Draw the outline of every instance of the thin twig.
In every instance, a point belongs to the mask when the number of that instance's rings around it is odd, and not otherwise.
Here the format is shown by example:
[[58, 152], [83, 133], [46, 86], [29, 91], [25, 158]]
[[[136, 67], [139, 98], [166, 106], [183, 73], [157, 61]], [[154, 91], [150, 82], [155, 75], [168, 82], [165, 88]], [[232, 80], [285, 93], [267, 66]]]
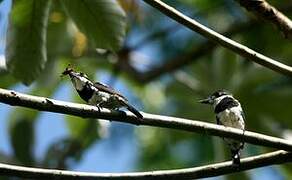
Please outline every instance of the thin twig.
[[0, 163], [0, 174], [2, 175], [19, 177], [24, 178], [49, 179], [96, 179], [100, 180], [123, 179], [132, 179], [147, 180], [157, 179], [161, 180], [164, 179], [168, 180], [177, 179], [191, 180], [189, 179], [211, 177], [237, 172], [257, 168], [270, 165], [281, 164], [286, 163], [292, 161], [292, 153], [280, 150], [273, 152], [264, 154], [250, 157], [242, 159], [239, 167], [233, 165], [231, 161], [196, 167], [192, 168], [179, 169], [169, 170], [165, 170], [144, 172], [122, 173], [92, 173], [71, 171], [67, 171], [51, 169], [34, 168], [11, 165], [3, 164]]
[[292, 21], [286, 16], [281, 12], [264, 0], [235, 0], [239, 2], [241, 6], [245, 7], [246, 9], [254, 14], [259, 17], [266, 20], [267, 21], [272, 23], [284, 34], [285, 38], [292, 40]]
[[[178, 25], [180, 24], [173, 24], [166, 27], [163, 27], [163, 28], [152, 33], [147, 35], [140, 40], [134, 45], [129, 49], [134, 50], [135, 50], [140, 48], [153, 41], [159, 38], [161, 38], [167, 36], [170, 34], [174, 33], [180, 29], [182, 27]], [[215, 11], [216, 9], [214, 8], [215, 6], [219, 7], [224, 3], [217, 1], [212, 4], [213, 8], [212, 7], [211, 7], [200, 9], [201, 10], [190, 15], [193, 17], [198, 17], [202, 16], [207, 13], [211, 11]]]
[[292, 67], [286, 65], [274, 60], [259, 53], [247, 47], [228, 38], [210, 29], [185, 15], [178, 11], [174, 8], [159, 0], [142, 0], [157, 9], [161, 12], [185, 26], [194, 31], [200, 34], [208, 39], [213, 41], [234, 52], [252, 61], [262, 65], [267, 68], [288, 76], [292, 76]]
[[156, 115], [147, 113], [142, 113], [143, 117], [143, 120], [137, 119], [134, 115], [129, 112], [117, 111], [110, 111], [106, 109], [99, 109], [95, 106], [91, 106], [83, 104], [72, 103], [50, 99], [49, 98], [33, 96], [15, 92], [16, 91], [11, 91], [0, 88], [0, 102], [1, 102], [15, 106], [21, 106], [39, 110], [59, 113], [72, 115], [87, 118], [92, 118], [103, 119], [133, 124], [138, 125], [144, 125], [174, 129], [182, 130], [223, 137], [226, 137], [250, 143], [254, 144], [259, 145], [276, 148], [289, 151], [292, 151], [292, 142], [284, 139], [269, 136], [247, 131], [243, 134], [242, 130], [237, 129], [199, 121], [173, 117], [167, 116]]

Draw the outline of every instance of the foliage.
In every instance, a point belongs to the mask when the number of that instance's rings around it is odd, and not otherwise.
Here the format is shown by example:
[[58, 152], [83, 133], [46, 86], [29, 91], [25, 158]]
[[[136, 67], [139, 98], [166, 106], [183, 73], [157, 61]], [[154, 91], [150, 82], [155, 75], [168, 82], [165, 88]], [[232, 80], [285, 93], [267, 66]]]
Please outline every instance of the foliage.
[[27, 1], [23, 0], [14, 1], [10, 16], [7, 38], [6, 54], [7, 66], [10, 73], [20, 80], [26, 84], [30, 84], [41, 72], [47, 60], [46, 49], [46, 29], [49, 9], [50, 5], [50, 1], [46, 0], [31, 0]]
[[[14, 88], [19, 86], [18, 81], [30, 86], [27, 93], [50, 97], [57, 93], [61, 82], [65, 84], [69, 79], [60, 80], [59, 75], [69, 62], [77, 69], [95, 77], [96, 72], [108, 72], [111, 76], [109, 81], [112, 86], [121, 82], [126, 84], [126, 95], [132, 103], [135, 95], [139, 98], [143, 105], [143, 111], [214, 122], [214, 116], [211, 108], [196, 102], [218, 89], [225, 89], [233, 93], [241, 102], [246, 115], [247, 130], [280, 136], [292, 128], [290, 104], [292, 95], [291, 79], [255, 64], [219, 46], [212, 47], [198, 55], [189, 57], [193, 61], [173, 71], [163, 73], [155, 79], [143, 81], [139, 78], [154, 69], [199, 49], [206, 40], [166, 18], [156, 10], [143, 5], [137, 0], [118, 1], [110, 0], [56, 0], [52, 1], [38, 0], [14, 0], [10, 14], [6, 45], [7, 72], [0, 75], [1, 88]], [[34, 153], [35, 124], [39, 116], [39, 112], [19, 108], [15, 108], [9, 118], [10, 140], [13, 147], [13, 161], [26, 165], [64, 168], [68, 169], [72, 168], [67, 160], [74, 159], [77, 163], [92, 146], [102, 138], [100, 131], [101, 125], [94, 120], [84, 121], [80, 118], [64, 117], [67, 126], [68, 136], [57, 140], [48, 147], [44, 157], [37, 159]], [[222, 140], [208, 136], [163, 129], [142, 127], [135, 130], [139, 148], [139, 158], [136, 169], [168, 169], [201, 165], [230, 159], [229, 152]], [[266, 55], [288, 64], [292, 54], [290, 42], [284, 39], [276, 29], [259, 19], [251, 26], [247, 25], [255, 20], [235, 2], [203, 0], [180, 0], [175, 2], [167, 1], [185, 13], [218, 31], [224, 32], [236, 26], [245, 27], [232, 34], [231, 38]], [[243, 157], [266, 151], [264, 148], [247, 145], [243, 152]], [[283, 176], [291, 174], [292, 170], [287, 166], [281, 166], [281, 171], [276, 171]], [[70, 86], [72, 102], [78, 101], [76, 94]], [[286, 6], [286, 2], [277, 1], [277, 6], [281, 7]], [[241, 178], [251, 178], [248, 172]]]
[[89, 0], [79, 1], [61, 0], [68, 14], [72, 19], [80, 30], [82, 32], [85, 34], [89, 41], [93, 41], [94, 47], [113, 50], [117, 50], [122, 44], [123, 37], [125, 36], [125, 15], [121, 8], [118, 6], [114, 0], [103, 0], [95, 1]]

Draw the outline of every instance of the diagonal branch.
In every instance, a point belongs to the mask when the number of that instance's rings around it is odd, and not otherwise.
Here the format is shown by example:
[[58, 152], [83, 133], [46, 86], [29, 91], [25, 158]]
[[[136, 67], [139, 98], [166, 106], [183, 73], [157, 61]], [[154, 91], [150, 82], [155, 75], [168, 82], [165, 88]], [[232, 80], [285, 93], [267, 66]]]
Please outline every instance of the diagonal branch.
[[277, 26], [278, 29], [284, 33], [285, 38], [290, 38], [288, 39], [292, 40], [292, 21], [286, 16], [281, 12], [264, 0], [237, 0], [240, 4], [240, 5], [244, 7], [249, 11], [256, 15], [257, 16], [270, 22]]
[[144, 116], [143, 120], [139, 120], [133, 115], [129, 112], [117, 111], [111, 111], [104, 109], [99, 110], [96, 106], [92, 106], [55, 100], [43, 97], [32, 96], [3, 89], [0, 88], [0, 102], [8, 104], [15, 106], [21, 106], [43, 111], [46, 111], [59, 113], [72, 115], [87, 118], [91, 118], [104, 119], [138, 125], [143, 125], [159, 127], [182, 130], [192, 132], [230, 138], [246, 142], [253, 144], [276, 148], [285, 150], [292, 151], [292, 142], [284, 139], [274, 137], [248, 131], [244, 131], [244, 136], [242, 130], [237, 129], [229, 127], [226, 127], [214, 124], [180, 118], [143, 113], [141, 114]]
[[[182, 55], [169, 59], [162, 61], [166, 63], [156, 67], [153, 67], [149, 70], [145, 72], [141, 72], [137, 70], [127, 61], [123, 61], [117, 64], [123, 71], [128, 73], [130, 77], [134, 79], [139, 83], [144, 84], [150, 81], [154, 80], [167, 73], [170, 73], [182, 67], [195, 62], [200, 58], [211, 52], [214, 48], [218, 47], [212, 41], [208, 40], [208, 41], [202, 43], [193, 48], [188, 52]], [[247, 22], [238, 23], [231, 25], [226, 31], [221, 33], [222, 34], [229, 37], [240, 32], [248, 30], [255, 27], [256, 23], [262, 23], [255, 20], [256, 19], [251, 19]], [[164, 31], [155, 32], [140, 42], [146, 43], [153, 40], [163, 32], [167, 30], [165, 28]], [[284, 5], [286, 6], [279, 9], [283, 12], [287, 12], [291, 11], [292, 7], [292, 3], [288, 3]], [[129, 48], [128, 53], [145, 44], [139, 42], [138, 44]], [[172, 31], [178, 26], [172, 26], [167, 28], [168, 31]]]
[[286, 163], [292, 161], [292, 153], [280, 150], [273, 152], [264, 154], [250, 157], [242, 159], [239, 167], [232, 165], [231, 161], [208, 165], [191, 168], [182, 169], [166, 170], [143, 172], [123, 173], [95, 173], [79, 172], [50, 169], [34, 168], [11, 165], [3, 164], [0, 163], [0, 174], [24, 178], [45, 179], [96, 179], [100, 180], [123, 179], [132, 179], [147, 180], [160, 179], [158, 180], [181, 179], [188, 180], [196, 178], [202, 178], [211, 177], [237, 172], [257, 168], [270, 165], [281, 164]]
[[292, 76], [292, 67], [286, 65], [263, 55], [253, 50], [222, 35], [208, 28], [178, 11], [172, 7], [159, 0], [142, 0], [157, 9], [169, 17], [175, 20], [181, 24], [198, 33], [210, 40], [211, 40], [236, 53], [252, 61], [262, 65], [267, 68], [288, 76]]

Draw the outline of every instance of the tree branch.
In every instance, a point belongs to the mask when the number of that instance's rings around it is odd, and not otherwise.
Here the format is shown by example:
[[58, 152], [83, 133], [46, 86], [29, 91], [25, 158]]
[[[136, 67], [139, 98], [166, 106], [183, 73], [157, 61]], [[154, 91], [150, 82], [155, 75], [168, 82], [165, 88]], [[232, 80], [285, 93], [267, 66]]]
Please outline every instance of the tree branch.
[[202, 178], [211, 177], [237, 172], [257, 168], [270, 165], [280, 164], [292, 161], [292, 153], [280, 150], [273, 152], [264, 154], [250, 157], [242, 159], [239, 167], [233, 165], [231, 161], [202, 166], [192, 168], [169, 170], [165, 170], [144, 172], [122, 173], [95, 173], [79, 172], [58, 170], [50, 169], [34, 168], [11, 165], [3, 164], [0, 163], [0, 174], [24, 178], [49, 179], [97, 179], [101, 180], [120, 179], [138, 179], [142, 180], [163, 179], [169, 180], [170, 179], [181, 179], [188, 180], [196, 178]]
[[72, 115], [87, 118], [91, 118], [104, 119], [138, 125], [144, 125], [174, 129], [182, 130], [217, 136], [230, 138], [254, 144], [259, 145], [281, 149], [289, 151], [292, 151], [292, 142], [284, 139], [269, 136], [247, 131], [245, 131], [243, 136], [243, 131], [235, 128], [221, 126], [219, 125], [192, 120], [167, 116], [156, 115], [145, 113], [141, 113], [144, 117], [143, 120], [137, 119], [134, 115], [129, 112], [117, 111], [111, 111], [104, 109], [99, 110], [96, 106], [92, 106], [83, 104], [72, 103], [50, 99], [49, 98], [33, 96], [15, 92], [16, 91], [11, 91], [0, 88], [0, 102], [1, 102], [15, 106], [21, 106], [43, 111], [46, 111], [59, 113]]
[[240, 4], [240, 5], [244, 7], [249, 11], [256, 15], [257, 16], [266, 20], [269, 22], [270, 22], [277, 26], [279, 30], [283, 32], [284, 36], [289, 39], [292, 40], [292, 22], [289, 18], [279, 11], [274, 7], [264, 0], [237, 0]]
[[[139, 83], [144, 84], [157, 78], [167, 73], [170, 73], [182, 67], [195, 62], [201, 57], [205, 56], [206, 54], [211, 53], [212, 50], [218, 46], [209, 40], [193, 47], [193, 49], [186, 53], [170, 59], [163, 60], [164, 64], [156, 67], [152, 67], [149, 71], [141, 72], [135, 69], [129, 62], [122, 59], [122, 63], [117, 63], [118, 68], [123, 70], [123, 72], [127, 72], [130, 78], [132, 78]], [[232, 24], [226, 31], [221, 33], [222, 34], [229, 37], [233, 35], [243, 31], [250, 30], [251, 28], [255, 28], [257, 23], [262, 23], [255, 20], [256, 19], [251, 19], [247, 22], [240, 23], [236, 22], [236, 24]], [[142, 42], [146, 43], [152, 40], [157, 38], [157, 35], [161, 35], [162, 31], [158, 31], [150, 35], [146, 38]], [[279, 9], [283, 12], [287, 12], [291, 11], [292, 7], [292, 3], [288, 3], [284, 5], [286, 6]], [[129, 47], [128, 53], [129, 53], [144, 44], [138, 42], [138, 45], [131, 47]], [[177, 27], [176, 25], [167, 30], [173, 31]], [[166, 31], [166, 29], [163, 30]]]
[[292, 76], [292, 67], [286, 65], [274, 60], [259, 53], [228, 38], [208, 28], [194, 20], [186, 16], [178, 11], [172, 7], [159, 0], [143, 0], [143, 1], [157, 9], [169, 17], [175, 20], [181, 24], [198, 33], [210, 40], [211, 40], [236, 53], [244, 57], [265, 67], [280, 73], [288, 76]]

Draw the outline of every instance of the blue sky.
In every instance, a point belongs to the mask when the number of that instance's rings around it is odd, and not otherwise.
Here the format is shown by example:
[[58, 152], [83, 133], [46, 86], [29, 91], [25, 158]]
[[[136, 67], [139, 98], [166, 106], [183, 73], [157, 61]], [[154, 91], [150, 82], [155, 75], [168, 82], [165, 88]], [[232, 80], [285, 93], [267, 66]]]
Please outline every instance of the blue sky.
[[[104, 172], [123, 172], [134, 171], [139, 153], [139, 143], [135, 137], [134, 132], [134, 128], [133, 126], [120, 123], [110, 122], [110, 136], [98, 141], [85, 153], [83, 158], [80, 163], [72, 165], [73, 170], [83, 171]], [[36, 144], [35, 153], [37, 158], [42, 158], [50, 144], [68, 135], [66, 124], [63, 119], [63, 115], [54, 113], [42, 112], [36, 126]], [[9, 141], [9, 135], [7, 126], [11, 107], [0, 103], [0, 112], [1, 116], [0, 121], [0, 151], [4, 152], [7, 154], [12, 154], [12, 150]], [[0, 28], [1, 26], [0, 35], [0, 56], [4, 56], [5, 38], [7, 23], [7, 17], [11, 2], [10, 0], [4, 0], [0, 6]], [[253, 178], [256, 179], [260, 177], [263, 179], [279, 179], [278, 172], [271, 168], [261, 168], [258, 170], [249, 171]], [[58, 89], [52, 98], [67, 101], [72, 101], [67, 92], [72, 91], [72, 87], [68, 82]], [[127, 97], [129, 97], [130, 102], [141, 109], [142, 105], [140, 103], [130, 92], [122, 82], [118, 81], [114, 87]], [[150, 44], [150, 45], [141, 50], [142, 54], [146, 52], [150, 52], [152, 53], [145, 53], [154, 55], [159, 58], [159, 53], [156, 48], [155, 44]], [[102, 73], [97, 75], [101, 81], [105, 82], [109, 79], [109, 75]], [[21, 92], [25, 92], [27, 88], [21, 85], [12, 88]], [[182, 34], [179, 31], [177, 35]], [[136, 36], [135, 32], [132, 36]]]

